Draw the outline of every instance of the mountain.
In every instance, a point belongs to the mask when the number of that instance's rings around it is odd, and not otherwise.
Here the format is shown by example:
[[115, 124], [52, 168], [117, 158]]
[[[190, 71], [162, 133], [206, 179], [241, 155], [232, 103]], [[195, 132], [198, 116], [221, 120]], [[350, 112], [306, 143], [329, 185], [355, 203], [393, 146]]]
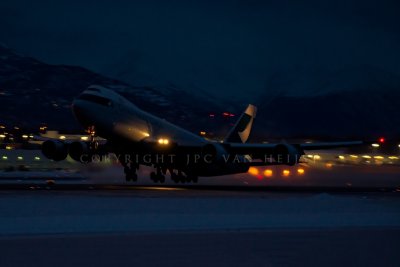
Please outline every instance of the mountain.
[[[279, 74], [274, 77], [268, 85], [270, 90], [266, 90], [259, 98], [259, 118], [267, 118], [261, 126], [257, 125], [258, 129], [263, 131], [264, 135], [271, 137], [302, 136], [306, 137], [313, 136], [343, 138], [354, 138], [362, 136], [373, 137], [379, 136], [398, 137], [400, 133], [400, 76], [369, 66], [358, 66], [337, 71], [320, 70], [316, 71], [293, 71]], [[274, 94], [270, 95], [272, 90]]]
[[[71, 112], [70, 105], [73, 99], [91, 84], [99, 84], [119, 92], [141, 108], [154, 114], [195, 131], [203, 130], [209, 126], [210, 122], [208, 113], [222, 114], [223, 110], [222, 105], [218, 105], [208, 96], [202, 97], [198, 94], [194, 97], [183, 90], [171, 84], [163, 87], [135, 87], [120, 81], [103, 76], [77, 66], [53, 65], [47, 64], [30, 57], [23, 56], [0, 44], [0, 102], [0, 123], [12, 126], [17, 126], [30, 129], [38, 129], [40, 124], [46, 124], [51, 128], [66, 131], [75, 131], [80, 129]], [[218, 124], [218, 118], [211, 123]]]
[[[291, 69], [278, 73], [269, 79], [265, 91], [255, 96], [258, 112], [253, 134], [253, 140], [261, 140], [300, 137], [341, 138], [375, 137], [383, 135], [396, 137], [400, 136], [400, 78], [393, 74], [368, 66], [360, 66], [337, 71], [307, 70]], [[119, 92], [141, 108], [194, 132], [204, 131], [211, 132], [216, 136], [223, 136], [233, 124], [237, 117], [224, 116], [220, 115], [226, 111], [239, 114], [248, 103], [242, 103], [236, 107], [230, 102], [231, 98], [228, 94], [224, 101], [217, 100], [212, 96], [197, 88], [184, 89], [172, 84], [152, 86], [134, 86], [127, 83], [100, 75], [81, 67], [62, 65], [50, 65], [29, 57], [23, 56], [0, 44], [0, 124], [37, 130], [41, 124], [47, 124], [51, 128], [66, 131], [77, 131], [81, 129], [71, 113], [70, 104], [75, 97], [91, 84], [99, 84]], [[212, 119], [210, 113], [216, 114]]]

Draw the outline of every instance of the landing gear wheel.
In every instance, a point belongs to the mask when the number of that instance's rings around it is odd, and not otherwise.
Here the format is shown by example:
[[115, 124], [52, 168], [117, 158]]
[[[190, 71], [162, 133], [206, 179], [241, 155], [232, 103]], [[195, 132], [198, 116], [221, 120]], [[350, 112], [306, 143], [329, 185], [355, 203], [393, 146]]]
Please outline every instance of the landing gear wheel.
[[136, 182], [138, 178], [138, 176], [136, 172], [136, 168], [134, 166], [134, 168], [126, 166], [124, 167], [124, 171], [126, 179], [127, 182], [131, 181]]

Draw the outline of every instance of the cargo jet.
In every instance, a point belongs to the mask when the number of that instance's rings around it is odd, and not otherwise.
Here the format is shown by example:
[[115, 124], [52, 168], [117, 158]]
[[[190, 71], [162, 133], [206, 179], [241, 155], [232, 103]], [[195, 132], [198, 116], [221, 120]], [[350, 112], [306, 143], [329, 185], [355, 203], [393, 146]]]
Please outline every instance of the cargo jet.
[[[64, 160], [69, 155], [72, 159], [84, 163], [90, 162], [103, 156], [113, 154], [123, 167], [127, 181], [137, 181], [137, 171], [140, 165], [146, 165], [154, 168], [150, 178], [155, 182], [165, 182], [165, 176], [168, 172], [172, 180], [176, 182], [197, 182], [199, 176], [216, 176], [248, 172], [249, 166], [279, 165], [296, 165], [306, 150], [313, 150], [362, 145], [363, 141], [344, 142], [295, 144], [285, 143], [265, 144], [247, 143], [256, 114], [256, 107], [252, 105], [248, 106], [223, 141], [212, 141], [192, 133], [156, 116], [142, 110], [122, 96], [115, 92], [102, 86], [93, 85], [88, 88], [73, 101], [72, 108], [74, 114], [79, 123], [90, 133], [90, 141], [70, 142], [58, 140], [46, 140], [42, 146], [42, 152], [47, 158], [57, 161]], [[97, 141], [96, 136], [102, 137], [105, 142]]]

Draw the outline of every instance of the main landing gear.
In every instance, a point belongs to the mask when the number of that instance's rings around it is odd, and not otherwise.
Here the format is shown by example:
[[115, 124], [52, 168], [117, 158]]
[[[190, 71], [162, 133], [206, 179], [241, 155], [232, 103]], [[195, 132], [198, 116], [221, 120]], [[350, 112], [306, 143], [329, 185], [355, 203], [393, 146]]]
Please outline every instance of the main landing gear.
[[[169, 169], [169, 171], [171, 175], [171, 180], [175, 182], [176, 183], [192, 183], [190, 182], [197, 183], [199, 178], [195, 175], [191, 174], [184, 175], [181, 171], [175, 172], [171, 169]], [[165, 177], [167, 170], [168, 169], [162, 169], [161, 167], [157, 167], [155, 172], [151, 172], [150, 174], [150, 178], [153, 182], [158, 183], [156, 182], [164, 183], [165, 181]]]
[[171, 172], [171, 179], [176, 183], [189, 183], [191, 182], [196, 183], [198, 182], [198, 178], [196, 175], [190, 174], [185, 175], [180, 171], [177, 172], [179, 173]]
[[137, 171], [139, 167], [139, 165], [134, 164], [131, 162], [127, 163], [127, 162], [120, 161], [120, 162], [124, 168], [125, 177], [127, 182], [133, 181], [131, 182], [136, 182], [138, 178]]

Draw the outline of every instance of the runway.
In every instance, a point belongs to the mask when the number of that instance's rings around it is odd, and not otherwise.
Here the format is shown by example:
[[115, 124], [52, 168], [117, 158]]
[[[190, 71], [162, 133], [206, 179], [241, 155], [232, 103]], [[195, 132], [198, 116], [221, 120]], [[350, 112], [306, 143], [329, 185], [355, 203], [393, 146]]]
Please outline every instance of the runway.
[[130, 187], [123, 188], [64, 190], [0, 190], [0, 248], [2, 252], [0, 266], [113, 266], [117, 265], [160, 266], [295, 266], [303, 265], [314, 266], [360, 265], [365, 266], [398, 266], [400, 262], [398, 251], [400, 244], [400, 200], [398, 193], [344, 192], [283, 192], [263, 190], [251, 190], [193, 189], [185, 187]]

